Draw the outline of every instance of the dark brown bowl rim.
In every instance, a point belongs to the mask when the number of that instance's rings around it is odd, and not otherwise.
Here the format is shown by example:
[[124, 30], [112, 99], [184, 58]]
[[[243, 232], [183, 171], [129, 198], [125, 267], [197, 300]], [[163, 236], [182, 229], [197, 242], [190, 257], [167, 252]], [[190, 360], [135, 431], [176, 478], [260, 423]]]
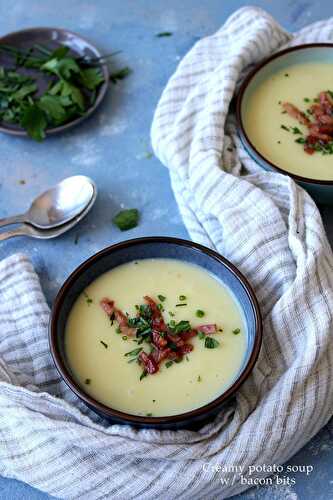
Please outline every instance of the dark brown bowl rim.
[[[101, 64], [100, 66], [102, 70], [105, 81], [100, 88], [94, 105], [90, 107], [84, 115], [73, 120], [63, 125], [46, 129], [45, 132], [46, 136], [52, 135], [58, 133], [63, 132], [70, 128], [75, 126], [87, 119], [97, 108], [101, 103], [107, 93], [109, 86], [109, 78], [110, 76], [107, 64]], [[93, 49], [98, 57], [102, 56], [102, 55], [98, 48], [86, 38], [77, 33], [67, 29], [52, 27], [34, 27], [10, 32], [0, 37], [0, 45], [5, 38], [22, 33], [41, 32], [43, 31], [47, 32], [51, 31], [68, 34], [81, 40]], [[28, 136], [27, 132], [23, 129], [12, 129], [0, 123], [0, 132], [12, 135], [24, 137]]]
[[246, 141], [256, 154], [257, 155], [272, 167], [272, 169], [290, 177], [299, 182], [322, 185], [333, 185], [333, 180], [321, 180], [308, 178], [291, 173], [276, 165], [262, 155], [253, 144], [250, 140], [245, 130], [241, 115], [242, 102], [244, 94], [248, 86], [256, 74], [264, 67], [272, 61], [288, 53], [306, 49], [321, 48], [325, 47], [333, 49], [333, 43], [312, 43], [310, 44], [303, 44], [287, 48], [273, 54], [257, 65], [255, 67], [245, 78], [238, 92], [236, 106], [236, 120], [238, 129], [240, 130]]
[[[52, 356], [57, 369], [65, 382], [79, 398], [91, 407], [110, 418], [119, 419], [129, 424], [154, 424], [158, 425], [165, 424], [175, 424], [192, 418], [209, 414], [219, 407], [230, 397], [234, 394], [249, 376], [257, 360], [260, 351], [262, 339], [262, 320], [258, 302], [251, 286], [248, 281], [237, 268], [221, 255], [210, 249], [192, 241], [171, 237], [157, 236], [155, 237], [144, 237], [127, 240], [107, 247], [93, 255], [76, 268], [64, 282], [57, 295], [51, 312], [49, 326], [49, 343]], [[78, 276], [92, 266], [100, 259], [116, 250], [126, 249], [131, 246], [146, 244], [154, 243], [175, 244], [180, 246], [194, 248], [220, 262], [241, 282], [250, 300], [255, 315], [255, 336], [253, 348], [248, 361], [241, 373], [230, 387], [216, 399], [201, 407], [181, 414], [162, 417], [150, 417], [133, 415], [113, 409], [99, 402], [90, 396], [76, 383], [67, 369], [58, 348], [57, 341], [57, 323], [60, 310], [68, 292]]]

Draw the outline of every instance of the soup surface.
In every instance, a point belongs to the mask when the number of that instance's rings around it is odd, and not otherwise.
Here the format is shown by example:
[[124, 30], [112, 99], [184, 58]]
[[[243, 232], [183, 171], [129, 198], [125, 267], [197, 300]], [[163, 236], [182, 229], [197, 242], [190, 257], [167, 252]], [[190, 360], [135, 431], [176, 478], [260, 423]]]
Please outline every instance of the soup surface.
[[[239, 373], [246, 350], [246, 326], [239, 304], [230, 291], [214, 277], [200, 267], [172, 259], [144, 259], [119, 266], [100, 276], [78, 297], [68, 317], [65, 335], [65, 345], [68, 362], [77, 381], [88, 394], [111, 408], [137, 415], [164, 416], [178, 414], [200, 407], [216, 398], [230, 386]], [[148, 353], [151, 346], [144, 341], [140, 346], [136, 337], [123, 336], [116, 321], [112, 322], [99, 303], [105, 296], [113, 300], [118, 308], [134, 317], [137, 313], [136, 305], [144, 304], [144, 295], [152, 297], [159, 305], [166, 323], [178, 324], [182, 321], [189, 321], [193, 328], [199, 325], [217, 324], [217, 331], [209, 336], [214, 339], [214, 348], [206, 348], [206, 335], [195, 336], [189, 340], [194, 350], [183, 356], [181, 362], [161, 361], [158, 372], [140, 379], [142, 368], [129, 353], [141, 347]]]
[[[251, 142], [264, 157], [276, 165], [287, 171], [304, 177], [321, 180], [333, 180], [333, 155], [316, 152], [312, 155], [306, 154], [301, 142], [307, 133], [306, 127], [284, 112], [281, 102], [289, 102], [305, 113], [314, 104], [319, 93], [325, 90], [333, 90], [333, 64], [325, 63], [305, 63], [290, 66], [283, 70], [274, 74], [260, 83], [249, 97], [246, 108], [243, 113], [243, 122], [245, 130]], [[295, 132], [297, 128], [301, 133]]]

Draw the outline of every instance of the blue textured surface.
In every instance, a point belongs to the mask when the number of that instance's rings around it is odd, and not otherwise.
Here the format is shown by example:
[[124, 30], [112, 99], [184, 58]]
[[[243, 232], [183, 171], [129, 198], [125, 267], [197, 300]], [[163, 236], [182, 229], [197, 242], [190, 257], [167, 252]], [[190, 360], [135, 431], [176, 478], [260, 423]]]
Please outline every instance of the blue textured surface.
[[[34, 195], [68, 175], [81, 173], [93, 177], [99, 187], [99, 196], [95, 207], [87, 218], [77, 229], [57, 240], [40, 242], [36, 240], [16, 239], [0, 244], [0, 259], [18, 251], [23, 251], [31, 257], [40, 276], [44, 290], [50, 303], [64, 279], [80, 262], [108, 244], [127, 238], [146, 235], [167, 235], [187, 237], [172, 194], [166, 169], [154, 158], [149, 159], [149, 132], [153, 111], [163, 87], [180, 59], [199, 38], [216, 30], [234, 10], [248, 3], [240, 0], [169, 0], [165, 2], [161, 0], [99, 0], [95, 2], [79, 0], [14, 0], [0, 0], [0, 34], [26, 27], [41, 26], [58, 26], [80, 32], [106, 53], [117, 50], [123, 51], [116, 59], [119, 66], [127, 64], [133, 68], [133, 75], [116, 86], [112, 87], [104, 106], [84, 125], [64, 135], [47, 140], [44, 144], [36, 144], [28, 140], [1, 136], [0, 203], [0, 217], [25, 210]], [[311, 476], [296, 475], [297, 482], [295, 486], [262, 487], [243, 494], [240, 498], [305, 500], [333, 498], [333, 424], [331, 423], [288, 463], [315, 466]], [[281, 0], [274, 2], [261, 0], [251, 2], [272, 13], [287, 29], [297, 30], [311, 21], [333, 15], [333, 4], [327, 0]], [[41, 493], [19, 482], [0, 478], [0, 500], [31, 500], [48, 498]], [[139, 227], [127, 233], [121, 233], [111, 225], [112, 216], [122, 206], [140, 208], [143, 217]], [[333, 218], [329, 219], [329, 209], [324, 209], [327, 227], [333, 234]], [[173, 32], [173, 37], [156, 39], [155, 34], [167, 30]], [[79, 237], [78, 244], [74, 245], [75, 236]]]

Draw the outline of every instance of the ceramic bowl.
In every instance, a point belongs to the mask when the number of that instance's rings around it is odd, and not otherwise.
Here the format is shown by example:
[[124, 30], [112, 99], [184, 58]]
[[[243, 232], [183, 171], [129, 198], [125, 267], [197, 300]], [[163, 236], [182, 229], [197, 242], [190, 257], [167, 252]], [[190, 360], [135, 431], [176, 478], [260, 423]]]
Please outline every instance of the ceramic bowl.
[[[257, 359], [261, 345], [262, 329], [261, 318], [258, 304], [250, 285], [238, 269], [220, 255], [209, 249], [189, 241], [165, 237], [150, 237], [130, 240], [111, 246], [94, 255], [78, 267], [65, 282], [57, 295], [51, 315], [49, 329], [49, 339], [51, 352], [56, 366], [63, 379], [79, 398], [85, 402], [90, 408], [103, 417], [114, 423], [129, 424], [141, 427], [168, 428], [175, 428], [190, 427], [205, 420], [218, 412], [229, 398], [233, 396], [251, 372]], [[72, 374], [67, 361], [64, 346], [64, 337], [66, 321], [73, 304], [81, 292], [94, 280], [103, 273], [124, 263], [145, 258], [172, 258], [199, 265], [214, 275], [231, 289], [238, 300], [243, 311], [247, 327], [247, 348], [241, 369], [231, 386], [215, 400], [197, 409], [178, 415], [162, 417], [153, 417], [132, 415], [115, 410], [97, 401], [87, 394], [76, 382]]]
[[315, 43], [291, 47], [276, 53], [265, 60], [253, 69], [244, 81], [237, 97], [236, 112], [238, 131], [243, 144], [248, 152], [258, 164], [266, 170], [278, 172], [290, 176], [305, 189], [309, 192], [312, 197], [319, 203], [328, 204], [333, 204], [333, 180], [317, 180], [293, 174], [287, 171], [271, 162], [259, 153], [255, 146], [250, 140], [247, 134], [244, 126], [243, 117], [244, 110], [246, 109], [249, 97], [258, 85], [277, 72], [286, 69], [292, 65], [302, 63], [318, 62], [333, 63], [333, 44], [325, 43]]
[[[55, 49], [61, 45], [69, 46], [71, 55], [82, 57], [97, 58], [102, 56], [99, 50], [82, 36], [67, 30], [55, 28], [43, 27], [37, 27], [10, 33], [0, 38], [0, 44], [10, 45], [18, 49], [24, 50], [36, 44], [44, 45], [50, 48]], [[101, 103], [107, 92], [109, 85], [109, 72], [107, 64], [102, 64], [101, 67], [105, 82], [99, 87], [94, 104], [86, 111], [84, 115], [73, 120], [63, 125], [46, 129], [46, 136], [55, 134], [66, 130], [81, 123], [91, 115]], [[27, 132], [18, 125], [0, 122], [0, 132], [18, 136], [27, 136]], [[48, 80], [41, 74], [32, 70], [24, 70], [24, 73], [36, 78], [39, 89], [46, 89]], [[11, 61], [5, 53], [0, 52], [0, 65], [7, 66]]]

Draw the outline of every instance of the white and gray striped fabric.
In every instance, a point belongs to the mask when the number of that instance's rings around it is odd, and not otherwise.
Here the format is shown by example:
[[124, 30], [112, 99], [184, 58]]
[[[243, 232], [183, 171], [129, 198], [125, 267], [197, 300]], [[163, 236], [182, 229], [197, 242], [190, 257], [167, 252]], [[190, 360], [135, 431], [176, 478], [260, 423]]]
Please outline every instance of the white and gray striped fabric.
[[238, 393], [236, 399], [215, 420], [198, 431], [171, 431], [137, 430], [116, 425], [109, 426], [87, 410], [60, 381], [50, 357], [47, 338], [48, 309], [37, 278], [28, 260], [22, 255], [14, 256], [0, 263], [0, 474], [22, 480], [59, 498], [72, 499], [206, 499], [225, 498], [245, 489], [238, 474], [223, 472], [223, 467], [243, 472], [244, 477], [248, 477], [248, 467], [283, 463], [306, 443], [329, 419], [333, 410], [332, 368], [333, 344], [331, 340], [333, 300], [332, 287], [332, 255], [317, 208], [308, 195], [287, 177], [262, 172], [244, 151], [236, 135], [233, 117], [228, 115], [229, 103], [240, 80], [253, 64], [285, 44], [333, 39], [333, 20], [328, 20], [308, 27], [293, 38], [279, 27], [270, 16], [257, 8], [244, 8], [233, 15], [217, 33], [198, 42], [181, 63], [165, 89], [155, 114], [152, 131], [155, 152], [169, 168], [173, 187], [185, 223], [193, 239], [216, 249], [237, 265], [252, 283], [260, 302], [264, 320], [264, 336], [262, 352], [253, 373]]

